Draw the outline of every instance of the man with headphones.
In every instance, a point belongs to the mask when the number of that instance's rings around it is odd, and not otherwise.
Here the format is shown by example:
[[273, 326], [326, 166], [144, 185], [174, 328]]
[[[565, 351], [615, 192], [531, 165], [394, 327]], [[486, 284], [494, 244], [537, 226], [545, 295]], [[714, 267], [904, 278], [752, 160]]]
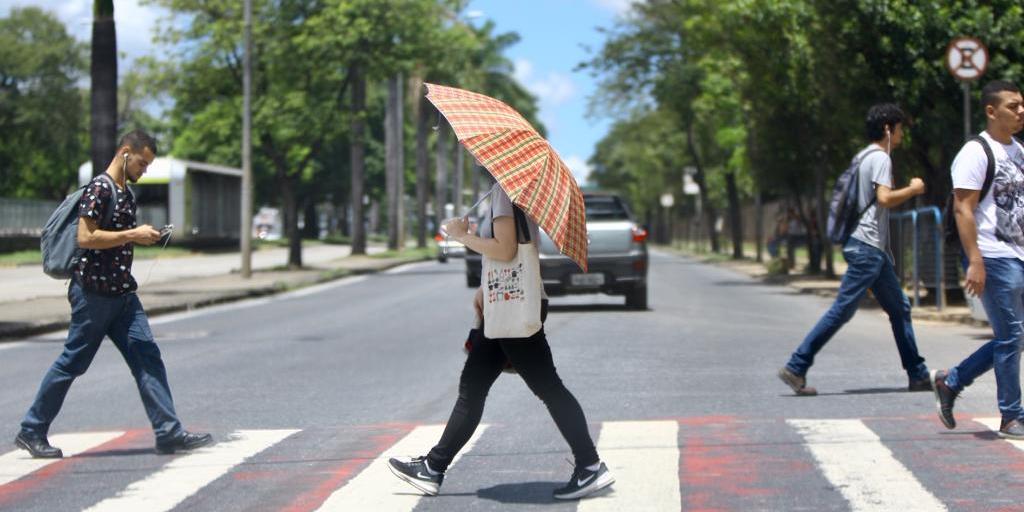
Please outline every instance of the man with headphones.
[[[137, 182], [155, 158], [157, 147], [154, 139], [143, 131], [132, 131], [121, 138], [117, 154], [106, 170], [107, 177], [95, 176], [83, 193], [79, 203], [78, 246], [85, 250], [74, 270], [68, 292], [72, 313], [68, 334], [62, 353], [46, 373], [38, 392], [23, 421], [14, 443], [37, 458], [59, 458], [63, 455], [60, 449], [49, 444], [47, 434], [75, 378], [86, 372], [104, 337], [109, 337], [121, 353], [133, 376], [156, 437], [156, 449], [160, 454], [197, 448], [212, 443], [212, 435], [190, 433], [183, 428], [176, 414], [161, 354], [151, 332], [146, 314], [136, 292], [137, 284], [131, 273], [134, 244], [151, 245], [160, 240], [162, 234], [149, 225], [136, 226], [136, 200], [125, 182]], [[114, 208], [108, 225], [99, 225], [109, 208]], [[111, 183], [115, 184], [117, 191], [111, 189]]]
[[852, 318], [862, 297], [869, 288], [889, 318], [902, 365], [908, 376], [908, 391], [929, 391], [931, 387], [928, 369], [918, 351], [912, 326], [910, 304], [901, 287], [889, 248], [889, 210], [925, 192], [924, 182], [919, 178], [912, 178], [907, 188], [895, 189], [893, 185], [891, 151], [902, 143], [905, 115], [897, 105], [889, 103], [871, 106], [866, 117], [866, 133], [871, 143], [855, 156], [853, 161], [857, 166], [858, 193], [857, 211], [860, 215], [857, 226], [843, 249], [843, 255], [848, 264], [836, 300], [792, 355], [787, 364], [778, 371], [778, 377], [798, 395], [815, 395], [817, 390], [806, 386], [806, 373], [813, 364], [815, 356], [846, 322]]

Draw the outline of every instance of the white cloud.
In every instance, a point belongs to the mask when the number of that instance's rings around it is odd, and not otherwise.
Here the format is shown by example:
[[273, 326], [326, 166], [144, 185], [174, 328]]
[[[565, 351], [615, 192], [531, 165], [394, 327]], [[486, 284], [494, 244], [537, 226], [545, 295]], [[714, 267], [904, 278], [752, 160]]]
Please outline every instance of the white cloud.
[[597, 6], [608, 11], [612, 12], [617, 15], [622, 15], [629, 11], [636, 0], [590, 0]]
[[[118, 44], [118, 53], [124, 55], [129, 62], [140, 56], [152, 54], [155, 48], [153, 38], [156, 34], [160, 22], [168, 16], [168, 10], [152, 5], [142, 6], [139, 0], [118, 0], [115, 4], [115, 19]], [[10, 5], [0, 9], [0, 15], [6, 15], [12, 7], [38, 7], [51, 12], [66, 26], [66, 30], [77, 39], [87, 43], [91, 40], [92, 20], [92, 2], [80, 0], [14, 0]], [[126, 64], [125, 59], [121, 59], [122, 64]]]
[[569, 167], [579, 184], [583, 184], [588, 181], [591, 170], [585, 159], [584, 159], [578, 155], [571, 155], [564, 159], [565, 164]]
[[514, 63], [514, 78], [531, 92], [537, 96], [543, 106], [556, 107], [566, 103], [574, 98], [577, 94], [577, 88], [572, 78], [568, 75], [556, 72], [549, 72], [543, 77], [534, 77], [534, 67], [531, 61], [523, 59], [517, 59]]

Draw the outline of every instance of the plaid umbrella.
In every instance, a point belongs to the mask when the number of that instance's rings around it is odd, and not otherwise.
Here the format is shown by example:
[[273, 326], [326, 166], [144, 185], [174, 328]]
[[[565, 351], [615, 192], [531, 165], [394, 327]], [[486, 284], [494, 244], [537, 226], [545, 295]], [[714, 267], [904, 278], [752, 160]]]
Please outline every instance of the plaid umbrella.
[[514, 203], [518, 206], [544, 230], [561, 252], [577, 263], [586, 272], [588, 246], [584, 203], [582, 194], [570, 170], [546, 140], [517, 112], [503, 102], [484, 95], [460, 89], [426, 83], [428, 91], [427, 97], [451, 125], [459, 141], [492, 175]]

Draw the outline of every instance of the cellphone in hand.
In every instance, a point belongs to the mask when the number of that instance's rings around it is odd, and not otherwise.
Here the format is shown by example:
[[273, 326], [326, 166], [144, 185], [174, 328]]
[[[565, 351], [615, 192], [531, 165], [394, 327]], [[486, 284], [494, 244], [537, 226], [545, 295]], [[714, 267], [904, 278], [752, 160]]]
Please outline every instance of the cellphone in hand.
[[161, 237], [162, 237], [169, 235], [172, 231], [173, 233], [174, 226], [173, 224], [167, 224], [169, 225], [164, 225], [159, 232]]

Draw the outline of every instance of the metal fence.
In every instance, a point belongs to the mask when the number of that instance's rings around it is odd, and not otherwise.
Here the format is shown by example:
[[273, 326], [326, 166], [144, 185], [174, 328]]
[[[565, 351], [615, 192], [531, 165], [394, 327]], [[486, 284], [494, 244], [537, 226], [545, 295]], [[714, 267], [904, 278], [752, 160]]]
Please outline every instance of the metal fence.
[[[6, 198], [0, 198], [0, 237], [39, 237], [47, 220], [60, 203], [56, 201], [33, 200]], [[137, 224], [150, 224], [158, 228], [167, 223], [168, 216], [165, 205], [148, 205], [137, 208]]]
[[930, 297], [935, 307], [940, 311], [944, 308], [946, 300], [946, 289], [959, 288], [959, 277], [956, 259], [956, 254], [947, 254], [944, 245], [943, 220], [941, 211], [935, 205], [910, 211], [895, 213], [890, 216], [890, 245], [895, 261], [895, 268], [902, 284], [912, 288], [914, 308], [920, 305], [922, 294]]
[[0, 198], [0, 236], [39, 236], [44, 225], [50, 215], [60, 202], [52, 201]]

